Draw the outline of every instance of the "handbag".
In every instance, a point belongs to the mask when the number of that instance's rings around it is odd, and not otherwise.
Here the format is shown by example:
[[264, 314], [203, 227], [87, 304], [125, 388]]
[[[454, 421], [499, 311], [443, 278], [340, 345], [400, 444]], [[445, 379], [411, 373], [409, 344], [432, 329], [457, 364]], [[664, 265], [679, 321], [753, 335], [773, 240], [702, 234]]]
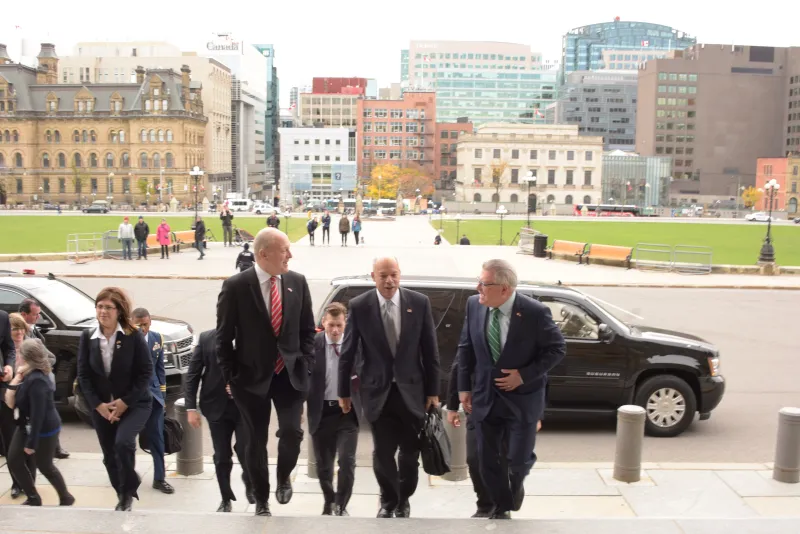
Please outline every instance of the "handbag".
[[424, 471], [429, 475], [440, 476], [450, 472], [451, 450], [451, 445], [448, 437], [445, 431], [444, 425], [439, 409], [432, 406], [425, 417], [419, 436], [420, 447], [423, 466]]
[[[182, 442], [184, 431], [179, 421], [171, 417], [165, 416], [164, 421], [164, 454], [169, 455], [182, 451]], [[147, 434], [144, 430], [139, 436], [139, 447], [145, 452], [150, 453], [150, 446]]]

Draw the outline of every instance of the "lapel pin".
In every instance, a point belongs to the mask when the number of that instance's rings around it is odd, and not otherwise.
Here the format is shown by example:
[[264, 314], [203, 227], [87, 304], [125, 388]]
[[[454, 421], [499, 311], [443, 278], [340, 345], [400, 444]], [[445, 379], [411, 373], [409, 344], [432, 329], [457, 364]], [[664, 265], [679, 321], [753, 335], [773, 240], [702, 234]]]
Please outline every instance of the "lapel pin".
[[287, 289], [290, 293], [294, 290], [292, 288], [287, 288]]
[[407, 309], [407, 313], [412, 313], [412, 309], [408, 308], [410, 309]]
[[522, 317], [522, 316], [521, 312], [516, 312], [516, 314], [518, 317]]

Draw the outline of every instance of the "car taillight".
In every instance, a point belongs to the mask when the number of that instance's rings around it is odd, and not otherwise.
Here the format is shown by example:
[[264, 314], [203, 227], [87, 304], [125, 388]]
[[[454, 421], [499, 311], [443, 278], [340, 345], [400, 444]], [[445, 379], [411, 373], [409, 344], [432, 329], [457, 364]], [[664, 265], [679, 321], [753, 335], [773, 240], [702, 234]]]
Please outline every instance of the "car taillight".
[[718, 355], [717, 357], [708, 357], [708, 362], [710, 374], [713, 377], [719, 376], [720, 363]]
[[36, 273], [34, 269], [23, 269], [22, 273], [25, 275], [35, 275]]

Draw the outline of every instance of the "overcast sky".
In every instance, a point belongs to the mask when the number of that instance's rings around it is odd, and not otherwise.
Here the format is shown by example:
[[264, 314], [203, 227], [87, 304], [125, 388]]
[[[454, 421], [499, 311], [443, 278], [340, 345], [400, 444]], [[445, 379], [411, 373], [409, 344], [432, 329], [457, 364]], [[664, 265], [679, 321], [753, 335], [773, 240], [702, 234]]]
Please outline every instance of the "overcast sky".
[[733, 3], [716, 0], [673, 0], [669, 2], [574, 0], [567, 2], [541, 2], [502, 0], [405, 0], [398, 2], [355, 0], [247, 0], [196, 0], [189, 2], [170, 0], [139, 0], [135, 2], [41, 0], [4, 2], [0, 19], [0, 43], [8, 43], [13, 60], [20, 36], [39, 42], [47, 40], [55, 43], [58, 55], [70, 55], [75, 42], [92, 40], [103, 41], [156, 40], [171, 42], [185, 50], [200, 50], [214, 33], [231, 32], [244, 42], [273, 43], [280, 82], [281, 107], [287, 107], [290, 87], [309, 84], [313, 76], [355, 76], [378, 79], [380, 87], [400, 80], [400, 52], [413, 39], [470, 40], [501, 41], [529, 44], [547, 59], [560, 58], [562, 35], [570, 29], [588, 24], [620, 19], [669, 25], [697, 37], [703, 43], [800, 46], [797, 22], [800, 9], [792, 0], [763, 0], [733, 7]]

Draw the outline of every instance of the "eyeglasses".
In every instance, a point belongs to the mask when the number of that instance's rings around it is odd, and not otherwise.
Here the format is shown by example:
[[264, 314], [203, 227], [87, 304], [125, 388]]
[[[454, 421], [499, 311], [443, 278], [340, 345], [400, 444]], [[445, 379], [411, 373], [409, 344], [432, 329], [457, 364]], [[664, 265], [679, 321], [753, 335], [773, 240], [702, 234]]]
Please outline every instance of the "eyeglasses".
[[498, 286], [503, 284], [493, 283], [488, 283], [484, 282], [479, 279], [477, 281], [478, 286], [481, 287], [485, 287]]
[[97, 305], [96, 307], [97, 311], [104, 311], [108, 312], [115, 311], [117, 308], [114, 306]]

